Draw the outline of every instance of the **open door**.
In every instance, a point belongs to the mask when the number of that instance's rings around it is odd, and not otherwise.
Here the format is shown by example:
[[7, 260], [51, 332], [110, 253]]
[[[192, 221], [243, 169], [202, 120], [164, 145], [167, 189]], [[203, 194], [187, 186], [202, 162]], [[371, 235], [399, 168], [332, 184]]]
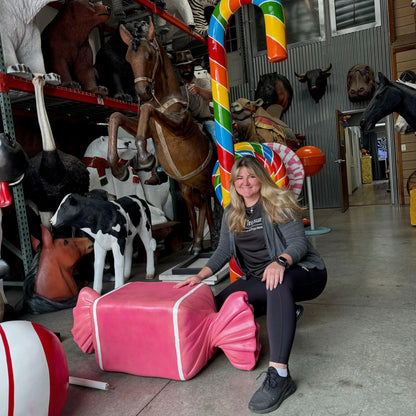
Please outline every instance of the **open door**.
[[346, 147], [344, 127], [344, 120], [347, 115], [342, 113], [338, 110], [335, 111], [336, 119], [337, 132], [338, 150], [338, 159], [334, 161], [339, 164], [340, 180], [341, 206], [342, 212], [345, 212], [349, 207], [348, 182], [347, 178], [346, 157]]

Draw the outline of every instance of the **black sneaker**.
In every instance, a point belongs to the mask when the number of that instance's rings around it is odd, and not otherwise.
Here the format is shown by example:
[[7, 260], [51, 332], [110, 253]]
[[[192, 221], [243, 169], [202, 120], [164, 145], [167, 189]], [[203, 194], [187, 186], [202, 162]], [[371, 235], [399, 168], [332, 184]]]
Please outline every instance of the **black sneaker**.
[[266, 378], [260, 388], [254, 394], [249, 403], [248, 407], [252, 412], [262, 414], [271, 412], [277, 409], [284, 400], [296, 391], [296, 386], [288, 373], [288, 377], [281, 377], [275, 368], [269, 366], [267, 373]]

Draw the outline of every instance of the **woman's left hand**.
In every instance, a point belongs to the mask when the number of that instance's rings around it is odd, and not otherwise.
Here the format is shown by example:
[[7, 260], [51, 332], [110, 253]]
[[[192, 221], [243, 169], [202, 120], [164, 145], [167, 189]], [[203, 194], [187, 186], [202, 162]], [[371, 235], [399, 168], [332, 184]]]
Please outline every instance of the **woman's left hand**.
[[266, 289], [268, 290], [272, 290], [277, 288], [278, 284], [281, 284], [283, 281], [285, 269], [285, 267], [281, 265], [276, 262], [271, 262], [266, 268], [263, 274], [262, 282], [266, 281]]

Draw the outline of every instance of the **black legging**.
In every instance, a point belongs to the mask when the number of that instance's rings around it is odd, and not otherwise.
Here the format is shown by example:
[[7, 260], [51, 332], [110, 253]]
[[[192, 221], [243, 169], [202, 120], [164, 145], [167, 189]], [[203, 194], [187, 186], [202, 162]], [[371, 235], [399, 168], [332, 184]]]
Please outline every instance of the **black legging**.
[[287, 364], [292, 346], [296, 327], [296, 309], [295, 302], [310, 300], [315, 298], [321, 294], [325, 287], [327, 279], [327, 271], [315, 269], [306, 270], [299, 266], [293, 266], [285, 272], [283, 281], [275, 290], [266, 290], [266, 284], [258, 279], [252, 278], [246, 280], [238, 279], [217, 295], [216, 300], [218, 308], [220, 308], [228, 296], [232, 293], [239, 291], [247, 292], [249, 304], [267, 304], [267, 324], [270, 352], [270, 361]]

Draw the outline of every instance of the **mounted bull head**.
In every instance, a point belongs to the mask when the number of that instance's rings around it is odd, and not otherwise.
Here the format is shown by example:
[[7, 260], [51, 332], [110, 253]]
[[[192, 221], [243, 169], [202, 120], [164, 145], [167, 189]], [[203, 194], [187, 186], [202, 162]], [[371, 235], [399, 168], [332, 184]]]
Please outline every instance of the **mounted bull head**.
[[317, 104], [324, 94], [326, 89], [327, 82], [327, 78], [331, 75], [329, 72], [332, 67], [332, 63], [328, 68], [324, 69], [316, 69], [310, 70], [303, 74], [299, 74], [295, 72], [295, 74], [299, 79], [300, 82], [307, 82], [309, 92], [313, 99], [314, 99]]
[[375, 90], [375, 86], [374, 72], [372, 68], [368, 65], [364, 64], [357, 64], [351, 68], [348, 72], [347, 77], [347, 88], [349, 100], [352, 102], [356, 102], [363, 101], [370, 99], [373, 95]]

